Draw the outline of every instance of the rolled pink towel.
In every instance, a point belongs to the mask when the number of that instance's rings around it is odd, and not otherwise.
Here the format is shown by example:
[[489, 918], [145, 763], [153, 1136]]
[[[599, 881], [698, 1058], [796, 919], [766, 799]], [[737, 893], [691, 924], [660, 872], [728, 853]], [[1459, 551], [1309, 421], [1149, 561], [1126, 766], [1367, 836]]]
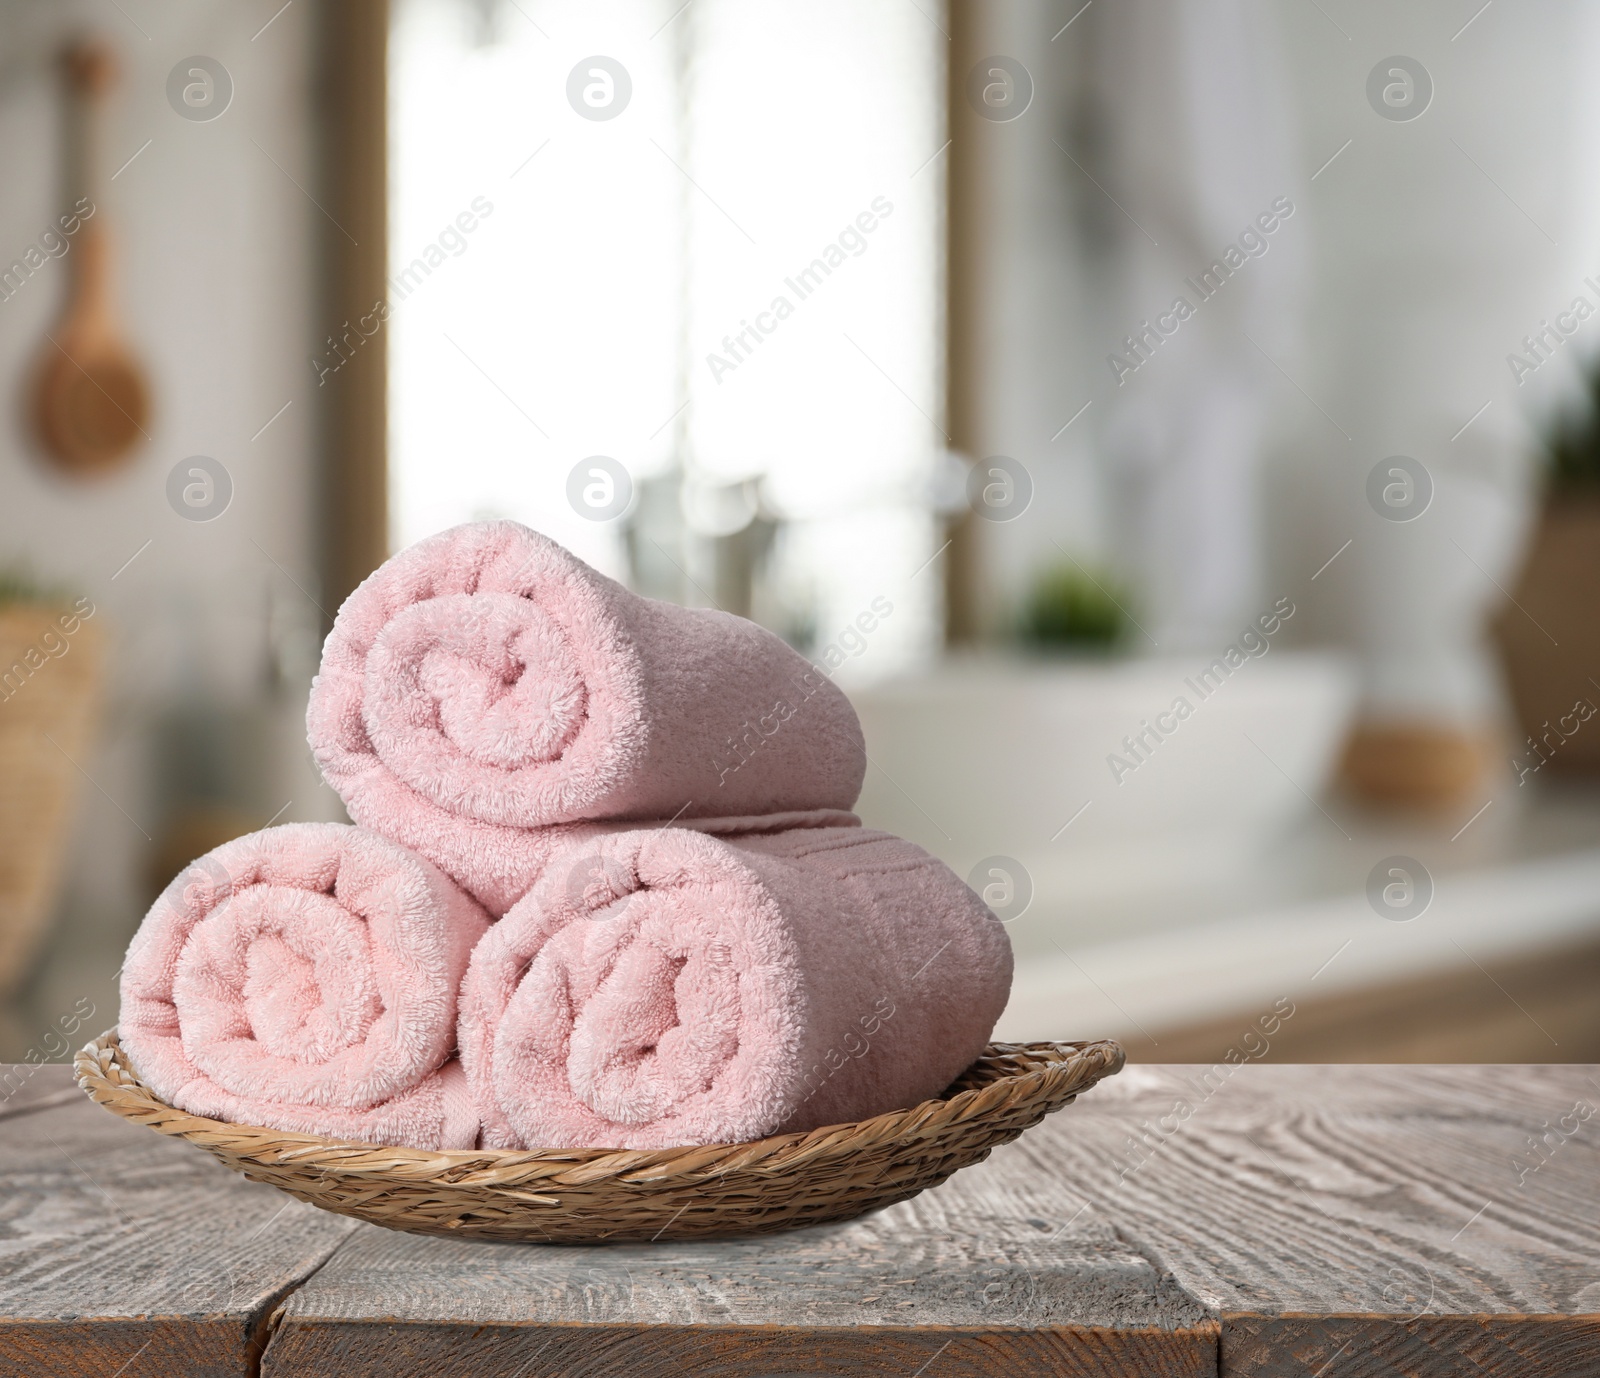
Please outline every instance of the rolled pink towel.
[[595, 571], [553, 541], [511, 521], [463, 525], [429, 538], [392, 557], [347, 599], [327, 640], [308, 710], [309, 736], [318, 764], [357, 822], [428, 855], [498, 914], [525, 892], [549, 839], [529, 841], [524, 830], [581, 821], [699, 819], [853, 807], [864, 776], [865, 756], [859, 722], [840, 689], [776, 636], [744, 618], [642, 598]]
[[120, 1040], [139, 1075], [167, 1102], [197, 1115], [274, 1128], [420, 1148], [472, 1148], [478, 1142], [479, 1118], [459, 1062], [454, 1057], [458, 988], [472, 948], [490, 925], [484, 911], [430, 863], [388, 840], [346, 824], [291, 824], [244, 836], [210, 852], [174, 880], [148, 912], [130, 946], [121, 977]]
[[[382, 827], [369, 825], [424, 857], [457, 882], [494, 917], [502, 916], [531, 889], [553, 858], [588, 839], [637, 828], [637, 822], [577, 823], [522, 829], [456, 820], [445, 822], [434, 812], [404, 807], [384, 816]], [[673, 820], [669, 825], [722, 834], [741, 834], [793, 828], [855, 825], [859, 821], [853, 814], [839, 810], [811, 810], [759, 816]]]
[[866, 1117], [936, 1096], [981, 1053], [1008, 996], [1013, 959], [1003, 925], [951, 871], [909, 842], [875, 831], [837, 826], [727, 839], [681, 829], [638, 830], [593, 838], [567, 849], [530, 893], [480, 941], [463, 982], [459, 1038], [462, 1060], [484, 1119], [484, 1146], [648, 1148], [734, 1142]]

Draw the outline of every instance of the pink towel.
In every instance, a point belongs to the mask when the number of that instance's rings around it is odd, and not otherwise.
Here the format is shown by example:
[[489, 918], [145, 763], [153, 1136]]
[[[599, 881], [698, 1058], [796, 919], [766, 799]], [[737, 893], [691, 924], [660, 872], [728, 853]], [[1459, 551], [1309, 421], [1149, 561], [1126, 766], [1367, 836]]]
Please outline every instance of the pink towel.
[[[395, 819], [389, 835], [428, 860], [454, 879], [495, 918], [504, 914], [533, 887], [552, 858], [589, 839], [638, 828], [639, 824], [626, 822], [562, 824], [543, 828], [519, 829], [490, 824], [443, 825], [419, 811], [406, 809]], [[669, 825], [720, 834], [742, 834], [804, 827], [849, 826], [859, 823], [854, 814], [839, 810], [811, 810], [759, 816], [674, 821]]]
[[482, 910], [431, 864], [381, 837], [343, 824], [292, 824], [241, 837], [202, 857], [172, 882], [147, 914], [130, 947], [121, 978], [120, 1042], [140, 1075], [167, 1102], [196, 1114], [235, 1122], [384, 1144], [431, 1148], [475, 1148], [480, 1121], [454, 1049], [458, 988], [472, 948], [490, 925]]
[[703, 819], [853, 807], [866, 761], [859, 724], [846, 698], [828, 678], [774, 635], [743, 618], [641, 598], [585, 565], [553, 541], [511, 521], [463, 525], [422, 541], [389, 560], [345, 601], [326, 644], [308, 710], [309, 735], [318, 764], [357, 822], [427, 855], [498, 914], [524, 894], [553, 838], [528, 838], [526, 829], [593, 820]]
[[484, 1122], [483, 1146], [647, 1148], [741, 1141], [871, 1116], [937, 1095], [981, 1053], [1008, 996], [1013, 961], [1004, 927], [951, 871], [909, 842], [857, 827], [834, 827], [724, 839], [685, 829], [636, 830], [590, 838], [567, 848], [536, 886], [477, 946], [463, 984], [458, 1043]]

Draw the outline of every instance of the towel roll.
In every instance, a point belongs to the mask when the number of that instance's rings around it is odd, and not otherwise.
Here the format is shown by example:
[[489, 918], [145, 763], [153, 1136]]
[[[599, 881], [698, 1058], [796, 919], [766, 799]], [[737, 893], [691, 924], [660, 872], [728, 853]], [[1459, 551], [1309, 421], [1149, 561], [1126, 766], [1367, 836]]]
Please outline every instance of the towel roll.
[[120, 1041], [142, 1078], [167, 1102], [194, 1114], [275, 1128], [421, 1148], [475, 1148], [480, 1122], [455, 1051], [458, 988], [473, 946], [489, 928], [488, 915], [437, 868], [404, 848], [354, 826], [292, 823], [239, 838], [202, 857], [172, 882], [146, 915], [129, 949], [121, 980]]
[[484, 1117], [484, 1146], [649, 1148], [733, 1142], [871, 1116], [937, 1095], [982, 1052], [1008, 996], [1013, 961], [1005, 928], [957, 876], [910, 842], [858, 827], [823, 827], [725, 839], [683, 829], [636, 830], [592, 837], [565, 848], [536, 886], [477, 946], [463, 984], [459, 1040], [463, 1063]]
[[517, 876], [538, 870], [507, 855], [530, 845], [519, 831], [582, 821], [700, 819], [852, 808], [866, 770], [861, 728], [847, 699], [828, 677], [771, 633], [743, 618], [641, 598], [587, 566], [553, 541], [512, 521], [463, 525], [420, 542], [387, 561], [346, 600], [328, 637], [308, 708], [309, 736], [317, 762], [358, 823], [413, 847], [442, 866], [498, 913], [516, 898]]

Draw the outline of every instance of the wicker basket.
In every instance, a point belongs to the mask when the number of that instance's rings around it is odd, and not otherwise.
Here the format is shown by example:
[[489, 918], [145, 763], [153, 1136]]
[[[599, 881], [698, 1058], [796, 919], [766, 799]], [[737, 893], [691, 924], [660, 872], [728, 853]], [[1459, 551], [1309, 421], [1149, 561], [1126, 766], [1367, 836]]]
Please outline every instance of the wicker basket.
[[383, 1147], [214, 1121], [173, 1109], [155, 1096], [130, 1069], [113, 1030], [82, 1049], [75, 1060], [75, 1078], [92, 1099], [125, 1118], [206, 1148], [228, 1166], [322, 1208], [393, 1229], [445, 1236], [551, 1243], [678, 1239], [751, 1235], [846, 1219], [912, 1197], [1011, 1140], [1124, 1064], [1122, 1050], [1115, 1042], [994, 1044], [941, 1098], [862, 1121], [740, 1144], [655, 1150], [435, 1151]]
[[[0, 992], [13, 988], [29, 968], [51, 919], [61, 878], [82, 760], [92, 736], [103, 662], [103, 640], [99, 624], [78, 619], [68, 608], [45, 604], [20, 603], [0, 607]], [[58, 619], [66, 615], [75, 626], [71, 635], [64, 635]]]

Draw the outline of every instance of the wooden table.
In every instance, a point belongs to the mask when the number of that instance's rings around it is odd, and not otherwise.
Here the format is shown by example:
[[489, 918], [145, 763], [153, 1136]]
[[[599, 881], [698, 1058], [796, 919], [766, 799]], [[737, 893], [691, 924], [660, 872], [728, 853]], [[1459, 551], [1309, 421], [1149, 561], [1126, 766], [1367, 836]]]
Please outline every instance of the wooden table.
[[1253, 1064], [1230, 1074], [1191, 1066], [1133, 1067], [943, 1187], [861, 1221], [744, 1242], [564, 1248], [413, 1238], [338, 1218], [236, 1177], [191, 1147], [124, 1124], [71, 1089], [65, 1067], [41, 1069], [0, 1106], [0, 1376], [370, 1375], [374, 1378], [846, 1374], [963, 1378], [975, 1375], [1225, 1375], [1368, 1378], [1384, 1375], [1600, 1375], [1600, 1070], [1590, 1067], [1317, 1067]]

